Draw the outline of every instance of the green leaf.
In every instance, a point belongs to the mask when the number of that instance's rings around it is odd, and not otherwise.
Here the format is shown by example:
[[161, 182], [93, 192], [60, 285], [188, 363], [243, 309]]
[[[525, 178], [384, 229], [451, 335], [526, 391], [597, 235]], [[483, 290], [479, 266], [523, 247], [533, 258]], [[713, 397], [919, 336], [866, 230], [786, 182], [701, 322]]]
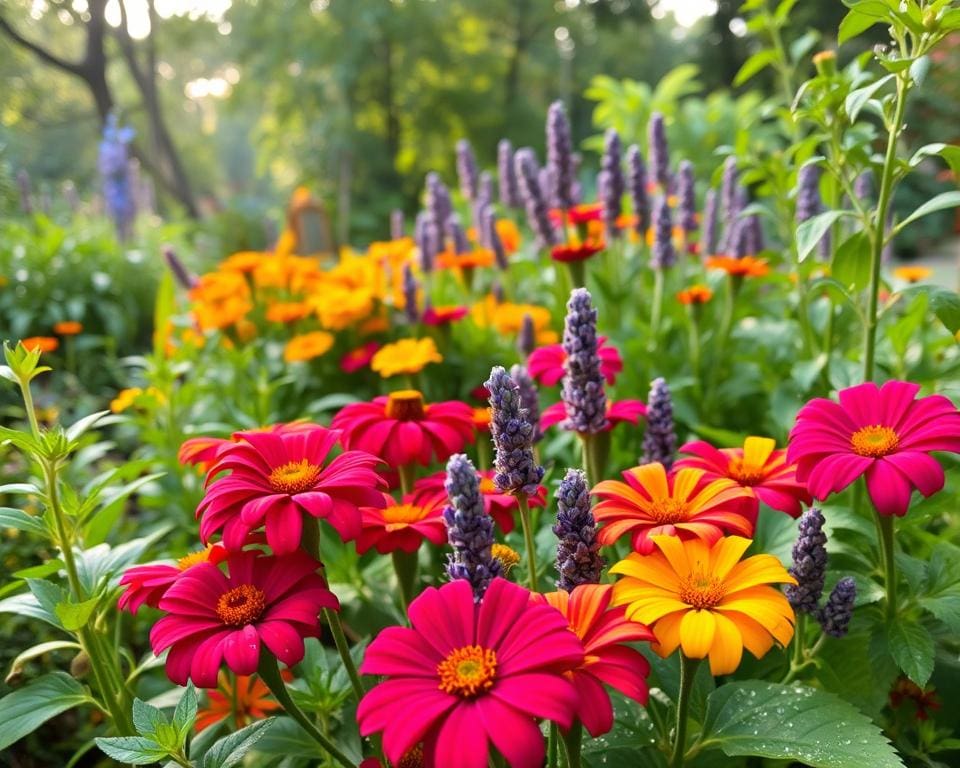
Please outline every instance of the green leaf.
[[204, 756], [202, 768], [230, 768], [240, 762], [244, 757], [265, 734], [267, 730], [273, 723], [273, 718], [258, 721], [240, 730], [233, 733], [214, 744]]
[[871, 259], [869, 238], [862, 232], [856, 232], [841, 244], [834, 255], [831, 270], [831, 276], [846, 286], [851, 287], [855, 291], [861, 290], [867, 286], [870, 277]]
[[67, 428], [66, 433], [68, 439], [71, 443], [81, 436], [100, 421], [104, 417], [110, 414], [109, 409], [91, 414], [82, 418]]
[[21, 494], [40, 495], [40, 491], [35, 485], [28, 483], [13, 483], [9, 484], [0, 485], [0, 494]]
[[773, 49], [762, 49], [749, 57], [745, 62], [737, 73], [733, 81], [733, 86], [739, 86], [748, 81], [757, 74], [768, 66], [774, 63], [777, 59], [777, 52]]
[[930, 57], [925, 55], [916, 59], [910, 66], [910, 74], [914, 81], [918, 86], [922, 86], [929, 72], [931, 65]]
[[850, 10], [841, 22], [839, 27], [838, 38], [838, 45], [841, 45], [849, 40], [858, 36], [875, 24], [879, 23], [880, 19], [860, 12], [855, 8]]
[[198, 707], [198, 700], [195, 688], [192, 683], [188, 683], [188, 685], [176, 706], [173, 716], [173, 726], [178, 730], [182, 744], [193, 727], [196, 718]]
[[133, 722], [139, 734], [146, 736], [153, 737], [156, 733], [160, 726], [168, 724], [168, 720], [161, 710], [149, 704], [138, 698], [134, 698], [132, 709]]
[[888, 647], [891, 655], [898, 666], [911, 680], [921, 687], [925, 686], [933, 672], [935, 652], [933, 637], [927, 629], [914, 618], [900, 617], [886, 628]]
[[55, 612], [64, 628], [69, 631], [76, 631], [84, 627], [88, 622], [99, 601], [99, 597], [94, 597], [80, 603], [62, 602], [55, 605]]
[[922, 598], [919, 604], [932, 614], [955, 634], [960, 633], [960, 593], [955, 593], [929, 598]]
[[38, 678], [26, 687], [14, 691], [0, 700], [0, 711], [4, 712], [0, 725], [0, 752], [33, 731], [48, 720], [72, 708], [89, 701], [84, 687], [71, 676], [63, 672], [52, 672]]
[[953, 191], [943, 192], [920, 206], [896, 226], [894, 233], [897, 233], [911, 223], [931, 213], [941, 210], [960, 206], [960, 191], [955, 190]]
[[34, 594], [19, 594], [0, 600], [0, 613], [7, 613], [39, 619], [46, 622], [59, 629], [62, 628], [59, 620], [52, 611], [43, 606]]
[[12, 528], [23, 531], [42, 535], [46, 533], [46, 529], [41, 519], [14, 508], [0, 507], [0, 528]]
[[855, 121], [859, 113], [869, 100], [888, 82], [895, 77], [893, 74], [889, 74], [873, 82], [868, 85], [850, 92], [845, 100], [845, 108], [851, 123]]
[[851, 705], [834, 694], [799, 685], [782, 685], [757, 681], [726, 683], [710, 695], [703, 730], [702, 746], [719, 747], [728, 757], [755, 756], [799, 762], [814, 768], [902, 768], [903, 764], [878, 727]]
[[131, 765], [147, 765], [165, 760], [170, 753], [151, 739], [140, 737], [100, 737], [95, 739], [97, 746], [108, 756], [119, 762]]
[[33, 646], [21, 652], [11, 663], [10, 670], [6, 678], [8, 683], [22, 672], [23, 667], [26, 662], [45, 654], [59, 650], [80, 650], [83, 648], [78, 643], [70, 641], [48, 641]]
[[796, 243], [799, 261], [804, 261], [812, 252], [833, 224], [843, 217], [853, 215], [852, 211], [831, 210], [814, 216], [798, 225], [796, 232]]
[[960, 296], [956, 292], [941, 288], [928, 289], [929, 304], [932, 310], [951, 333], [956, 334], [960, 329]]

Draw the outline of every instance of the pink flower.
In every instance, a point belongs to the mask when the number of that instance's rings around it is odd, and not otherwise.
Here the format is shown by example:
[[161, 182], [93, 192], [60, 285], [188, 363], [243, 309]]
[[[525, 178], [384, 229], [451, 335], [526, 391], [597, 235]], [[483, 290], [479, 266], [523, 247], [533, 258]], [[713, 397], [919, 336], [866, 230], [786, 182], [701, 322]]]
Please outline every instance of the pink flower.
[[228, 576], [209, 561], [188, 569], [167, 591], [158, 607], [168, 614], [156, 623], [150, 633], [151, 645], [156, 656], [169, 648], [166, 664], [167, 676], [180, 686], [191, 680], [199, 687], [216, 688], [219, 668], [223, 662], [237, 675], [251, 675], [257, 671], [262, 645], [288, 667], [299, 663], [304, 655], [304, 637], [319, 637], [319, 612], [325, 608], [339, 610], [339, 603], [317, 571], [322, 565], [301, 551], [295, 551], [281, 558], [252, 551], [229, 553], [226, 561]]
[[[519, 509], [519, 504], [515, 495], [501, 492], [497, 487], [493, 479], [495, 474], [494, 470], [478, 470], [479, 486], [486, 513], [492, 517], [500, 530], [505, 534], [511, 532], [515, 526], [515, 514]], [[446, 471], [441, 471], [417, 480], [414, 485], [412, 496], [414, 503], [425, 504], [432, 502], [443, 507], [448, 503], [447, 495], [444, 485], [446, 478]], [[546, 506], [546, 486], [539, 485], [536, 493], [528, 498], [528, 505], [532, 508]]]
[[943, 488], [944, 470], [929, 453], [934, 450], [960, 453], [960, 414], [949, 399], [939, 394], [915, 399], [921, 385], [900, 381], [888, 381], [881, 387], [869, 382], [839, 391], [839, 404], [824, 398], [811, 399], [800, 411], [790, 437], [786, 460], [797, 463], [797, 480], [806, 483], [811, 495], [821, 500], [844, 489], [861, 476], [865, 476], [868, 492], [877, 512], [883, 515], [904, 515], [908, 510], [912, 488], [916, 488], [927, 498]]
[[340, 361], [340, 367], [343, 372], [348, 373], [353, 373], [367, 366], [381, 346], [377, 341], [371, 341], [344, 354]]
[[443, 510], [446, 504], [446, 493], [441, 497], [423, 497], [418, 501], [414, 494], [408, 494], [399, 505], [390, 495], [385, 495], [387, 502], [383, 508], [362, 508], [362, 531], [356, 543], [358, 553], [363, 554], [373, 546], [381, 555], [399, 551], [414, 553], [425, 538], [438, 546], [447, 542], [447, 531], [443, 516]]
[[432, 326], [446, 325], [458, 321], [467, 315], [469, 311], [468, 307], [452, 305], [450, 306], [428, 306], [422, 317], [422, 322], [427, 325]]
[[378, 462], [377, 457], [362, 451], [345, 451], [324, 466], [325, 459], [340, 437], [340, 433], [315, 424], [294, 431], [237, 433], [238, 442], [223, 449], [209, 470], [208, 483], [224, 471], [231, 473], [213, 481], [198, 508], [201, 538], [205, 543], [218, 531], [222, 531], [223, 543], [230, 550], [242, 549], [252, 531], [264, 525], [267, 542], [276, 555], [290, 553], [299, 548], [304, 514], [327, 520], [344, 541], [355, 539], [361, 531], [360, 506], [378, 507], [384, 504], [383, 481], [373, 468]]
[[425, 466], [433, 460], [444, 461], [455, 453], [462, 451], [467, 443], [474, 441], [473, 411], [467, 404], [457, 401], [425, 404], [421, 393], [415, 390], [399, 390], [386, 397], [377, 397], [371, 402], [354, 403], [346, 406], [333, 418], [332, 426], [343, 431], [343, 443], [346, 448], [363, 450], [375, 455], [393, 468], [417, 462]]
[[[531, 376], [544, 386], [553, 386], [561, 380], [564, 374], [563, 366], [566, 356], [561, 344], [554, 344], [537, 348], [528, 356], [527, 367]], [[601, 372], [609, 385], [614, 385], [617, 376], [623, 369], [623, 362], [617, 349], [612, 346], [606, 346], [607, 338], [602, 336], [598, 338], [599, 347], [598, 352], [601, 362]]]
[[362, 736], [382, 732], [386, 757], [396, 766], [407, 750], [422, 741], [425, 767], [432, 768], [487, 768], [491, 743], [512, 768], [541, 768], [546, 753], [537, 719], [546, 718], [568, 729], [576, 716], [577, 691], [563, 673], [583, 663], [583, 646], [556, 609], [532, 603], [529, 591], [498, 577], [492, 581], [480, 605], [475, 605], [469, 582], [460, 579], [425, 591], [409, 605], [410, 627], [390, 627], [382, 631], [368, 648], [360, 672], [387, 677], [361, 700], [357, 714]]
[[144, 603], [153, 608], [158, 607], [159, 602], [172, 584], [188, 569], [202, 562], [209, 562], [215, 565], [226, 558], [226, 551], [220, 544], [208, 546], [204, 549], [187, 555], [179, 559], [175, 565], [159, 563], [134, 566], [126, 570], [118, 583], [127, 588], [118, 600], [119, 610], [128, 610], [134, 615]]
[[[639, 400], [629, 400], [613, 401], [607, 398], [606, 403], [607, 426], [604, 431], [612, 430], [618, 423], [627, 422], [636, 426], [641, 418], [646, 417], [647, 409], [646, 404]], [[561, 401], [546, 408], [541, 415], [540, 424], [541, 430], [545, 430], [552, 426], [564, 422], [567, 418], [565, 404]]]

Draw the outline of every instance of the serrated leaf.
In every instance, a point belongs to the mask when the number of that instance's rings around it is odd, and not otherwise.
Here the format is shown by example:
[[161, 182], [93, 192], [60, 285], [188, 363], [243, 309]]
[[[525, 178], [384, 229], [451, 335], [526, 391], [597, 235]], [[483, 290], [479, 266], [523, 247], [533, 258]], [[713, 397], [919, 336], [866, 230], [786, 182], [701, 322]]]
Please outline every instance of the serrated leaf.
[[135, 698], [133, 703], [132, 712], [133, 722], [139, 734], [144, 736], [153, 737], [160, 726], [168, 724], [168, 720], [161, 710], [138, 698]]
[[42, 535], [46, 533], [46, 529], [41, 519], [14, 508], [0, 507], [0, 528], [12, 528], [26, 532], [36, 533]]
[[237, 765], [264, 735], [273, 723], [273, 718], [255, 722], [248, 726], [227, 736], [214, 744], [205, 754], [203, 760], [202, 768], [231, 768], [231, 766]]
[[733, 81], [733, 86], [739, 86], [748, 81], [758, 73], [777, 60], [777, 52], [773, 49], [762, 49], [749, 57], [744, 63], [736, 75]]
[[0, 699], [0, 710], [3, 714], [0, 724], [0, 752], [33, 731], [48, 720], [72, 708], [89, 701], [84, 687], [71, 676], [63, 672], [52, 672], [38, 678], [25, 687], [16, 690]]
[[853, 215], [851, 211], [831, 210], [812, 217], [798, 225], [796, 231], [796, 243], [799, 261], [803, 261], [810, 255], [833, 224], [843, 217]]
[[960, 206], [960, 191], [953, 190], [939, 194], [916, 209], [895, 227], [895, 232], [899, 232], [909, 224], [931, 213], [942, 210]]
[[173, 716], [173, 725], [178, 731], [182, 743], [192, 728], [196, 719], [198, 708], [198, 698], [193, 684], [189, 683], [176, 706]]
[[55, 613], [60, 620], [63, 627], [69, 631], [76, 631], [84, 627], [89, 621], [99, 601], [99, 597], [94, 597], [80, 603], [62, 602], [55, 605]]
[[893, 74], [889, 74], [863, 87], [850, 92], [845, 100], [845, 108], [851, 123], [855, 121], [859, 113], [869, 100], [888, 82], [895, 77]]
[[898, 666], [913, 682], [922, 687], [928, 682], [934, 667], [935, 649], [933, 637], [925, 627], [914, 619], [900, 617], [895, 621], [889, 624], [886, 629], [889, 652]]
[[142, 737], [100, 737], [95, 739], [97, 746], [108, 756], [119, 762], [131, 765], [146, 765], [164, 760], [170, 754], [153, 740]]
[[800, 685], [783, 685], [753, 681], [726, 683], [709, 696], [701, 746], [719, 747], [727, 756], [756, 756], [800, 762], [813, 768], [903, 768], [903, 763], [878, 727], [851, 705], [834, 694]]
[[920, 605], [932, 614], [955, 634], [960, 632], [960, 594], [948, 594], [937, 597], [920, 599]]

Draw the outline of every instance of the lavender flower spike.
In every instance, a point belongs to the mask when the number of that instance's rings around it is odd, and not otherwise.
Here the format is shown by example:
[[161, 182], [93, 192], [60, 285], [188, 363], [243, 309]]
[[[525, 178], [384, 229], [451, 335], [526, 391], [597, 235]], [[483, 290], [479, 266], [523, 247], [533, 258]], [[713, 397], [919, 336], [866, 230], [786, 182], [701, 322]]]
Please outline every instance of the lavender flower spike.
[[572, 144], [570, 127], [562, 101], [555, 101], [550, 105], [547, 115], [546, 130], [547, 164], [554, 176], [556, 202], [561, 209], [569, 209], [574, 203], [572, 192], [573, 174]]
[[547, 203], [538, 181], [538, 169], [535, 155], [532, 149], [524, 148], [517, 151], [514, 157], [515, 168], [518, 179], [519, 188], [526, 208], [529, 224], [536, 234], [541, 246], [546, 247], [554, 245], [555, 241], [555, 235], [549, 217]]
[[417, 303], [418, 284], [413, 275], [411, 267], [409, 263], [403, 265], [403, 281], [404, 311], [407, 318], [412, 325], [419, 321], [419, 315]]
[[714, 189], [709, 189], [706, 194], [704, 206], [703, 223], [702, 235], [700, 241], [700, 254], [705, 257], [716, 255], [717, 239], [717, 195]]
[[678, 191], [679, 225], [687, 237], [698, 230], [696, 211], [695, 180], [693, 164], [689, 161], [683, 160], [679, 167]]
[[577, 585], [599, 583], [601, 572], [605, 562], [599, 553], [600, 545], [596, 537], [596, 523], [592, 514], [585, 473], [580, 470], [568, 469], [556, 493], [557, 507], [557, 523], [551, 528], [558, 538], [556, 568], [560, 575], [557, 587], [571, 593]]
[[606, 414], [607, 403], [598, 350], [597, 329], [597, 310], [593, 308], [591, 295], [584, 287], [573, 290], [568, 302], [562, 345], [566, 355], [561, 397], [565, 405], [567, 418], [563, 424], [564, 428], [583, 434], [601, 433], [608, 425]]
[[471, 144], [467, 139], [460, 139], [456, 144], [456, 165], [461, 193], [466, 200], [472, 201], [477, 197], [479, 182], [479, 172]]
[[672, 402], [670, 392], [666, 382], [663, 378], [656, 378], [651, 384], [647, 407], [647, 426], [643, 442], [643, 453], [641, 464], [659, 462], [668, 470], [672, 467], [675, 457], [677, 439], [674, 428]]
[[799, 535], [792, 549], [793, 563], [788, 572], [797, 580], [797, 585], [788, 585], [785, 589], [787, 599], [795, 611], [816, 615], [824, 586], [827, 558], [826, 546], [827, 538], [823, 530], [825, 520], [820, 510], [813, 507], [802, 514], [799, 523]]
[[454, 551], [448, 556], [447, 573], [451, 579], [466, 579], [473, 588], [475, 601], [479, 602], [493, 578], [501, 575], [501, 563], [492, 557], [492, 546], [494, 542], [494, 524], [492, 518], [486, 513], [479, 488], [479, 478], [473, 465], [464, 454], [455, 454], [447, 462], [445, 488], [450, 502], [442, 514], [447, 527], [448, 540]]
[[729, 156], [724, 163], [720, 195], [720, 217], [724, 226], [723, 234], [718, 245], [718, 252], [723, 253], [729, 253], [739, 211], [737, 198], [738, 190], [738, 175], [735, 157]]
[[434, 262], [439, 251], [440, 239], [435, 221], [429, 212], [420, 212], [417, 217], [415, 223], [414, 238], [420, 253], [420, 263], [421, 271], [425, 274], [430, 274], [433, 270]]
[[176, 254], [172, 247], [168, 246], [164, 246], [162, 250], [164, 258], [173, 276], [178, 284], [186, 290], [191, 290], [198, 284], [199, 280], [186, 266], [183, 262]]
[[673, 227], [670, 208], [665, 196], [660, 196], [655, 204], [653, 220], [654, 232], [654, 241], [650, 259], [650, 266], [655, 269], [668, 269], [676, 263], [676, 254], [672, 240], [672, 233]]
[[482, 243], [493, 252], [495, 258], [495, 262], [498, 268], [504, 271], [509, 270], [509, 263], [504, 245], [496, 227], [496, 220], [494, 211], [492, 205], [487, 205], [480, 214], [481, 222], [480, 230], [483, 234]]
[[452, 243], [454, 251], [458, 255], [470, 252], [469, 241], [463, 228], [458, 214], [454, 213], [446, 219], [446, 232]]
[[496, 453], [494, 482], [499, 490], [508, 493], [534, 495], [544, 475], [544, 469], [536, 463], [532, 448], [536, 432], [535, 426], [530, 420], [529, 411], [522, 406], [520, 389], [502, 366], [496, 366], [491, 371], [490, 377], [484, 384], [490, 394], [489, 400], [491, 408], [491, 432]]
[[521, 326], [517, 340], [517, 347], [521, 356], [525, 359], [533, 352], [536, 346], [536, 333], [533, 318], [528, 312], [523, 315]]
[[[436, 172], [429, 172], [426, 177], [426, 207], [433, 217], [434, 222], [439, 226], [443, 226], [453, 211], [449, 191]], [[443, 249], [442, 242], [438, 246], [438, 252]]]
[[636, 219], [635, 226], [635, 232], [643, 238], [650, 225], [650, 202], [647, 187], [647, 169], [642, 155], [639, 148], [635, 145], [631, 145], [628, 149], [626, 158], [628, 170], [628, 185], [632, 201], [634, 215]]
[[796, 206], [795, 219], [797, 223], [801, 223], [820, 213], [822, 207], [819, 189], [820, 170], [815, 164], [808, 164], [801, 167], [798, 172], [796, 192]]
[[619, 231], [615, 223], [622, 211], [622, 200], [626, 187], [622, 169], [622, 152], [619, 134], [612, 128], [605, 133], [604, 152], [601, 161], [601, 168], [607, 175], [605, 186], [604, 195], [601, 199], [604, 209], [604, 216], [608, 237], [619, 237]]
[[665, 129], [664, 115], [656, 111], [651, 116], [648, 127], [648, 151], [654, 179], [666, 195], [670, 185], [669, 160], [669, 153]]
[[539, 427], [540, 415], [539, 395], [535, 382], [524, 365], [516, 364], [510, 368], [510, 375], [519, 389], [521, 406], [527, 410], [529, 421], [533, 424], [535, 429], [534, 442], [538, 442], [543, 438], [543, 434]]
[[396, 240], [400, 239], [404, 237], [404, 215], [402, 209], [392, 209], [390, 216], [390, 225], [391, 239]]
[[839, 638], [846, 635], [854, 607], [856, 596], [856, 583], [852, 577], [844, 577], [839, 580], [830, 595], [825, 606], [819, 614], [818, 618], [824, 633], [832, 637]]
[[522, 205], [514, 163], [514, 154], [511, 142], [504, 138], [498, 144], [497, 162], [498, 172], [498, 191], [501, 204], [509, 208], [517, 208]]

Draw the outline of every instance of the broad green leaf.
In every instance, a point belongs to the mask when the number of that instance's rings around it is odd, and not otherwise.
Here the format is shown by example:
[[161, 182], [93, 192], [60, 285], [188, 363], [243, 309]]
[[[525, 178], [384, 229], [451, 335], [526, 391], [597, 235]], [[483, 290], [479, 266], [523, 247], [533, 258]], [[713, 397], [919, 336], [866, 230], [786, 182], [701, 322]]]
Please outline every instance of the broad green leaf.
[[139, 698], [135, 698], [133, 703], [132, 712], [133, 722], [139, 734], [153, 738], [160, 726], [168, 724], [168, 720], [161, 710], [156, 707], [149, 704]]
[[935, 648], [933, 638], [928, 630], [916, 620], [908, 617], [900, 617], [886, 628], [889, 652], [897, 665], [913, 682], [922, 687], [928, 682], [934, 667]]
[[12, 528], [42, 535], [46, 533], [46, 529], [41, 519], [35, 516], [29, 515], [18, 509], [5, 507], [0, 507], [0, 529], [5, 528]]
[[96, 739], [97, 746], [108, 756], [121, 763], [132, 765], [147, 765], [165, 760], [169, 753], [152, 739], [141, 737], [101, 737]]
[[857, 232], [842, 243], [835, 252], [831, 269], [831, 276], [844, 285], [850, 287], [855, 291], [861, 290], [867, 286], [870, 276], [871, 258], [869, 238], [862, 232]]
[[922, 598], [919, 603], [923, 608], [931, 613], [954, 633], [960, 633], [960, 592], [950, 594], [945, 594], [941, 596]]
[[64, 602], [58, 603], [55, 607], [55, 612], [65, 629], [69, 631], [76, 631], [84, 627], [88, 622], [99, 601], [99, 597], [94, 597], [80, 603]]
[[59, 714], [89, 701], [87, 694], [83, 686], [71, 676], [63, 672], [52, 672], [38, 678], [25, 687], [15, 690], [0, 700], [0, 710], [3, 714], [0, 724], [0, 752], [33, 731], [48, 720]]
[[61, 630], [61, 623], [54, 613], [43, 606], [34, 594], [25, 594], [16, 595], [0, 600], [0, 613], [6, 613], [30, 617], [42, 620]]
[[799, 762], [813, 768], [902, 768], [903, 764], [879, 728], [851, 705], [834, 694], [801, 685], [784, 685], [754, 681], [726, 683], [709, 696], [701, 746], [719, 747], [727, 756], [755, 756]]
[[68, 439], [72, 442], [76, 440], [106, 416], [110, 414], [109, 409], [91, 414], [82, 418], [70, 426], [66, 431]]
[[227, 736], [213, 745], [204, 756], [202, 768], [229, 768], [238, 764], [262, 737], [273, 723], [273, 718], [255, 722], [248, 726]]
[[868, 85], [850, 92], [845, 100], [845, 109], [851, 122], [855, 122], [859, 113], [868, 101], [888, 82], [894, 78], [894, 74], [889, 74]]
[[928, 295], [931, 309], [951, 333], [956, 334], [960, 329], [960, 296], [954, 291], [942, 288], [934, 288], [928, 290]]
[[910, 66], [910, 75], [918, 86], [922, 86], [929, 72], [931, 65], [930, 57], [925, 55], [916, 59]]
[[852, 211], [830, 210], [812, 217], [798, 225], [796, 231], [796, 243], [799, 261], [803, 261], [810, 255], [833, 224], [843, 217], [853, 215]]
[[960, 206], [960, 191], [953, 191], [943, 192], [920, 206], [895, 227], [894, 234], [900, 231], [911, 223], [929, 214], [937, 211]]
[[858, 36], [875, 24], [879, 23], [880, 19], [861, 12], [854, 8], [848, 12], [840, 24], [838, 34], [838, 44], [841, 45], [849, 40]]
[[40, 491], [35, 485], [28, 483], [13, 483], [9, 484], [0, 485], [0, 494], [21, 494], [40, 495]]
[[777, 52], [773, 49], [762, 49], [749, 57], [742, 66], [735, 76], [733, 83], [734, 86], [739, 86], [748, 81], [754, 76], [777, 60]]

